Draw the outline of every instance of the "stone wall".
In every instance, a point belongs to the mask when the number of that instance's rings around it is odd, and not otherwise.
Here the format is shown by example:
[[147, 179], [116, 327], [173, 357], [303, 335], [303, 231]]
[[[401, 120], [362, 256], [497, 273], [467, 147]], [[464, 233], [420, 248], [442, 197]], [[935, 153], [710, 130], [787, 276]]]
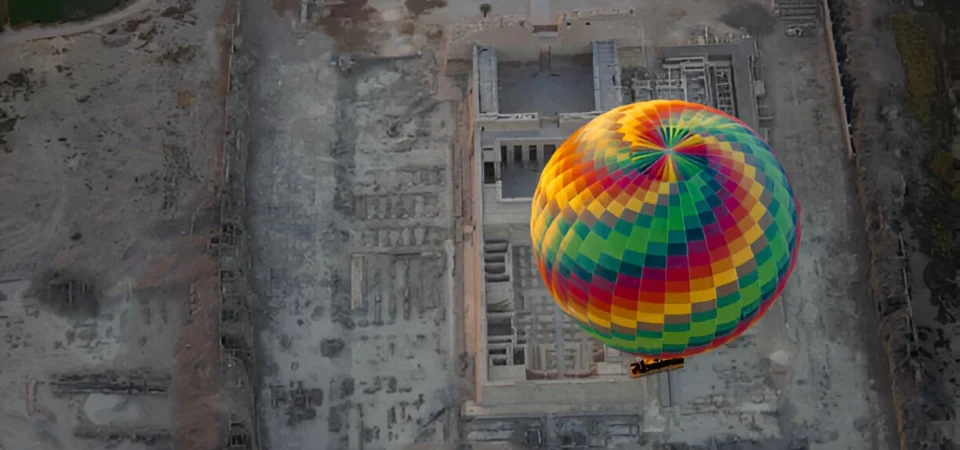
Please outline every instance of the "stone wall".
[[655, 16], [638, 14], [633, 8], [598, 8], [583, 10], [577, 10], [558, 15], [558, 32], [548, 32], [534, 33], [534, 28], [528, 17], [522, 15], [490, 17], [475, 23], [453, 25], [447, 29], [447, 45], [445, 58], [448, 62], [448, 74], [459, 65], [450, 61], [471, 61], [473, 44], [496, 47], [498, 59], [502, 62], [524, 62], [537, 60], [541, 45], [551, 46], [551, 55], [566, 56], [590, 53], [592, 41], [599, 39], [615, 41], [621, 48], [646, 46], [663, 47], [717, 43], [743, 39], [743, 32], [724, 25], [699, 25], [692, 28], [676, 27], [663, 30], [663, 21], [657, 21]]
[[454, 25], [448, 29], [447, 60], [471, 60], [472, 45], [479, 44], [496, 48], [498, 60], [511, 62], [534, 61], [538, 59], [541, 45], [550, 45], [552, 55], [563, 56], [591, 53], [591, 42], [600, 36], [607, 40], [615, 40], [629, 46], [640, 46], [644, 39], [639, 20], [635, 18], [633, 9], [608, 8], [577, 11], [558, 16], [559, 33], [534, 33], [534, 27], [526, 16], [503, 16], [486, 19], [477, 23]]

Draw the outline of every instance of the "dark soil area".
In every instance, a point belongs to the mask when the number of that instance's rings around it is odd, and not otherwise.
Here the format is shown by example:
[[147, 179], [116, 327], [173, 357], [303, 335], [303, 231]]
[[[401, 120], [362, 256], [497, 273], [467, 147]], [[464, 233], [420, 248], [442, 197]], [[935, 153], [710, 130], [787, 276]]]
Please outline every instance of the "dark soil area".
[[53, 271], [49, 271], [41, 275], [32, 282], [32, 295], [40, 305], [59, 315], [70, 317], [95, 317], [100, 313], [99, 294], [94, 284], [87, 278], [76, 275]]
[[953, 0], [930, 0], [913, 18], [924, 32], [935, 59], [934, 87], [930, 106], [932, 117], [926, 128], [933, 140], [933, 148], [927, 158], [924, 176], [919, 187], [925, 189], [910, 196], [914, 200], [904, 204], [904, 214], [926, 231], [920, 235], [922, 246], [932, 261], [922, 276], [936, 301], [937, 313], [936, 322], [943, 325], [956, 324], [960, 311], [960, 210], [960, 163], [950, 151], [960, 137], [954, 109], [959, 106], [956, 95], [960, 89], [960, 2]]
[[372, 42], [376, 34], [377, 25], [381, 20], [375, 8], [369, 5], [366, 0], [356, 0], [325, 7], [319, 19], [319, 25], [327, 36], [333, 37], [337, 42], [337, 48], [342, 51], [354, 51], [371, 50]]
[[7, 26], [8, 22], [8, 0], [0, 0], [0, 32]]
[[415, 16], [419, 16], [427, 13], [431, 10], [447, 6], [447, 2], [444, 0], [405, 0], [405, 5], [409, 12]]
[[765, 7], [755, 3], [745, 3], [744, 5], [728, 13], [721, 17], [721, 21], [734, 28], [743, 29], [755, 35], [766, 35], [773, 31], [776, 20]]
[[18, 26], [33, 24], [42, 24], [69, 21], [85, 20], [110, 11], [126, 4], [130, 0], [0, 0], [0, 8], [7, 4], [5, 8], [0, 9], [0, 19], [8, 15], [10, 26]]

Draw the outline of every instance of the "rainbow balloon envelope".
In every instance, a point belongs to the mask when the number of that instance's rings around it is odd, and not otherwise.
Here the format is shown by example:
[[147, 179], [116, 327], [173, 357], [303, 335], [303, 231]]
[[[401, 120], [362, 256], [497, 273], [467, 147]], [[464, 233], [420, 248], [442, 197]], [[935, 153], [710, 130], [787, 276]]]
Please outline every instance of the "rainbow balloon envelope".
[[754, 324], [774, 303], [787, 282], [796, 259], [800, 236], [799, 207], [787, 177], [766, 143], [738, 119], [710, 107], [681, 101], [653, 101], [623, 106], [599, 116], [569, 137], [557, 150], [542, 172], [533, 201], [531, 227], [534, 255], [545, 284], [560, 308], [589, 334], [612, 348], [644, 357], [684, 357], [708, 351], [729, 342]]

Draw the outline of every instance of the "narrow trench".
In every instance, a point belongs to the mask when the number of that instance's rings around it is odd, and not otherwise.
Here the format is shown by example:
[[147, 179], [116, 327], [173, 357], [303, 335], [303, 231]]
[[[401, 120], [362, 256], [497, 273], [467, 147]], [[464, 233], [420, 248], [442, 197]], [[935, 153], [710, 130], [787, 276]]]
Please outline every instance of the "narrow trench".
[[[847, 47], [843, 39], [843, 35], [850, 31], [847, 21], [848, 14], [846, 6], [842, 0], [827, 0], [828, 10], [832, 26], [833, 42], [836, 52], [839, 72], [846, 119], [850, 127], [854, 128], [854, 121], [857, 112], [854, 105], [853, 100], [856, 87], [854, 77], [846, 71], [848, 59]], [[855, 144], [851, 136], [851, 147], [855, 154], [857, 150]], [[850, 130], [852, 136], [853, 130]]]

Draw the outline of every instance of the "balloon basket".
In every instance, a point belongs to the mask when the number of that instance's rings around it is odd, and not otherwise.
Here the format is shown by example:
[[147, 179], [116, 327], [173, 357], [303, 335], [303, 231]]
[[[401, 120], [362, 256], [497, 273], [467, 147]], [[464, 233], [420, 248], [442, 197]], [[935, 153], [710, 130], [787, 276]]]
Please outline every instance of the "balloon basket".
[[637, 378], [661, 372], [679, 369], [684, 366], [684, 358], [656, 359], [648, 359], [638, 358], [637, 361], [630, 365], [629, 376], [632, 378]]

